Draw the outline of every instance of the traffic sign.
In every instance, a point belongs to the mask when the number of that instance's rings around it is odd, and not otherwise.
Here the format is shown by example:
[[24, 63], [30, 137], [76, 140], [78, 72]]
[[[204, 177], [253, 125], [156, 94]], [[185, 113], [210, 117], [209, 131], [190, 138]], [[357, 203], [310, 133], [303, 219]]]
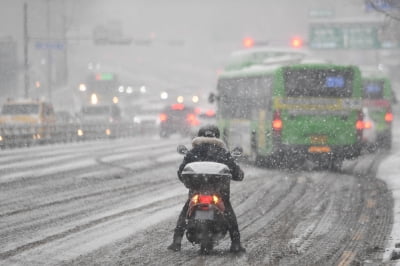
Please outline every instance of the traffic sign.
[[63, 50], [64, 48], [64, 43], [62, 42], [36, 42], [35, 45], [36, 49], [42, 50], [40, 49], [49, 50], [47, 49], [56, 50]]
[[400, 48], [400, 42], [390, 37], [392, 35], [385, 34], [382, 23], [374, 22], [330, 22], [310, 23], [309, 34], [309, 44], [310, 48], [319, 49], [370, 49], [393, 48]]

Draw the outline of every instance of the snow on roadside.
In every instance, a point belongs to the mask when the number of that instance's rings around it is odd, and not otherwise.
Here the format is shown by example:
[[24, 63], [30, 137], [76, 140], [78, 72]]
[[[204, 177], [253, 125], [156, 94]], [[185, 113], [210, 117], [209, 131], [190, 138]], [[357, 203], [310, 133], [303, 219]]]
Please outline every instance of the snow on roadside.
[[[377, 173], [377, 177], [382, 180], [387, 184], [388, 188], [392, 193], [394, 202], [393, 213], [394, 216], [392, 232], [391, 232], [389, 240], [385, 249], [384, 258], [383, 256], [384, 261], [390, 261], [393, 252], [399, 252], [400, 256], [400, 248], [396, 248], [396, 244], [400, 246], [400, 125], [394, 120], [393, 125], [392, 131], [393, 137], [392, 148], [388, 156], [381, 162]], [[398, 111], [394, 111], [395, 117], [400, 114]], [[400, 266], [400, 260], [395, 264]]]

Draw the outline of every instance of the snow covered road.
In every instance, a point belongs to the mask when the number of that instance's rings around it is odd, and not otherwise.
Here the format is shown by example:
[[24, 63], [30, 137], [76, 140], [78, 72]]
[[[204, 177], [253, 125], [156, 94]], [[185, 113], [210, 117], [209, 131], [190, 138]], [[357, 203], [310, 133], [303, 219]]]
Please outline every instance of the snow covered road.
[[353, 262], [374, 263], [381, 261], [392, 222], [392, 198], [384, 183], [374, 177], [381, 155], [367, 154], [354, 161], [346, 162], [342, 173], [300, 170], [295, 172], [255, 168], [244, 165], [246, 176], [244, 182], [232, 182], [232, 202], [237, 215], [247, 253], [238, 257], [228, 254], [229, 242], [228, 237], [218, 245], [210, 256], [199, 256], [197, 248], [184, 240], [182, 251], [178, 253], [167, 251], [166, 246], [170, 243], [175, 222], [187, 192], [176, 176], [176, 169], [182, 157], [176, 153], [176, 144], [188, 142], [177, 138], [166, 140], [154, 138], [134, 138], [109, 141], [97, 141], [75, 144], [66, 144], [1, 151], [0, 156], [0, 247], [0, 265], [133, 265], [222, 265], [266, 265], [271, 264], [314, 265], [348, 265]]

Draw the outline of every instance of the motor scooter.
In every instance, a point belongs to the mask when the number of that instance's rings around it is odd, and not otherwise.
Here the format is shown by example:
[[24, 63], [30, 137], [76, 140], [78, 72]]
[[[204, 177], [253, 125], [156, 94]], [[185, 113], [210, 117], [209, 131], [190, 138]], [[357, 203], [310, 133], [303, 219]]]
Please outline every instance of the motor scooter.
[[[225, 191], [229, 188], [232, 175], [229, 168], [225, 164], [214, 162], [202, 161], [200, 162], [193, 162], [186, 165], [181, 174], [182, 181], [187, 188], [191, 191], [189, 207], [186, 217], [186, 236], [189, 242], [200, 245], [200, 252], [207, 255], [219, 241], [224, 238], [228, 230], [228, 224], [224, 213], [225, 209], [224, 203], [221, 191]], [[188, 150], [185, 146], [179, 145], [177, 151], [182, 154], [186, 154]], [[240, 148], [231, 154], [235, 157], [239, 157], [241, 154]]]

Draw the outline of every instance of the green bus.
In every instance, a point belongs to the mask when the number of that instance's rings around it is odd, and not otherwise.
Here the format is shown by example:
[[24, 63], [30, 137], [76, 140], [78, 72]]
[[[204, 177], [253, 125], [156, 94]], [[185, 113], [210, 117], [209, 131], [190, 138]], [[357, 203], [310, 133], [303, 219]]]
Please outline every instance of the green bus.
[[324, 168], [339, 169], [344, 159], [357, 157], [360, 152], [363, 126], [361, 74], [358, 67], [327, 64], [300, 64], [282, 65], [256, 66], [234, 71], [227, 71], [219, 76], [217, 88], [218, 109], [217, 117], [223, 136], [229, 147], [242, 146], [244, 155], [252, 161], [270, 166], [278, 166], [293, 167], [301, 163], [306, 159], [310, 159], [317, 163]]
[[373, 120], [374, 131], [376, 132], [376, 146], [389, 149], [391, 148], [392, 138], [392, 123], [393, 119], [392, 106], [393, 100], [392, 89], [390, 80], [386, 77], [376, 75], [370, 76], [363, 76], [363, 106], [368, 109], [369, 118]]

